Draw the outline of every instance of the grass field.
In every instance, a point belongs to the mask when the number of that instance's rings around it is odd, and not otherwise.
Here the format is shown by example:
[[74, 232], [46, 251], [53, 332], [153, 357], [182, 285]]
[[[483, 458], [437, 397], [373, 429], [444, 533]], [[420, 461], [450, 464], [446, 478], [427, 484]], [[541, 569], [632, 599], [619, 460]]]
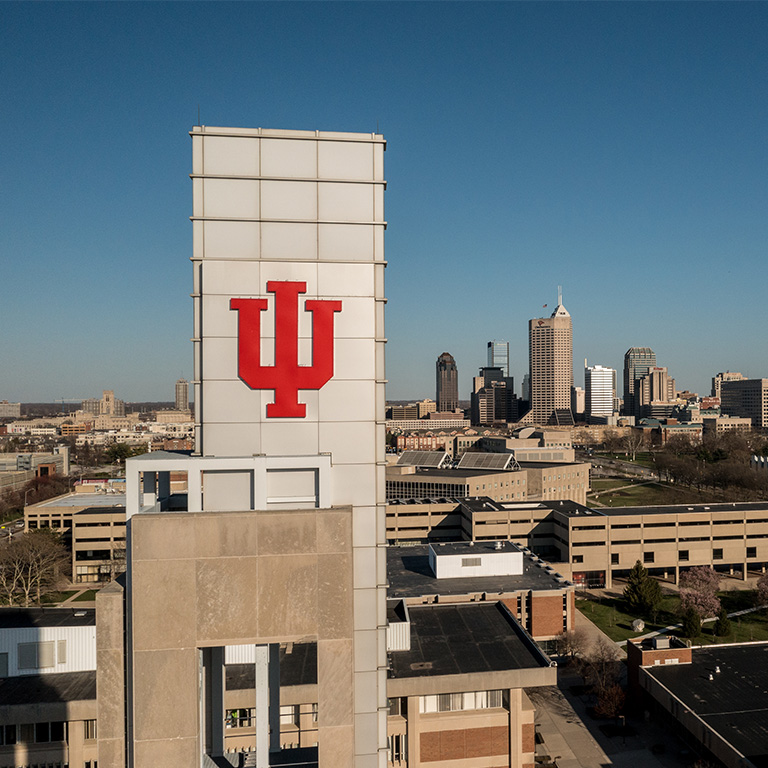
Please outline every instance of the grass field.
[[[641, 634], [661, 629], [680, 622], [679, 607], [679, 597], [675, 595], [665, 595], [655, 621], [645, 619], [645, 629], [640, 633], [635, 633], [631, 627], [632, 621], [639, 617], [630, 612], [621, 597], [612, 598], [588, 599], [580, 598], [576, 600], [576, 608], [614, 641], [623, 641]], [[715, 637], [713, 633], [714, 622], [705, 624], [700, 637], [695, 640], [693, 644], [725, 643], [742, 642], [754, 640], [768, 640], [768, 611], [762, 610], [731, 619], [731, 631], [727, 636]], [[753, 607], [755, 603], [755, 592], [750, 590], [738, 590], [718, 593], [722, 604], [729, 613]], [[670, 634], [680, 635], [674, 631]]]
[[87, 590], [76, 597], [72, 602], [89, 601], [95, 601], [96, 591], [94, 590]]
[[[593, 490], [589, 495], [589, 499], [597, 506], [617, 507], [622, 506], [654, 506], [658, 505], [714, 503], [722, 500], [722, 495], [709, 491], [700, 491], [690, 488], [685, 488], [657, 482], [631, 485], [628, 481], [596, 479], [592, 481]], [[610, 494], [611, 489], [623, 488]], [[628, 484], [632, 487], [622, 488]]]

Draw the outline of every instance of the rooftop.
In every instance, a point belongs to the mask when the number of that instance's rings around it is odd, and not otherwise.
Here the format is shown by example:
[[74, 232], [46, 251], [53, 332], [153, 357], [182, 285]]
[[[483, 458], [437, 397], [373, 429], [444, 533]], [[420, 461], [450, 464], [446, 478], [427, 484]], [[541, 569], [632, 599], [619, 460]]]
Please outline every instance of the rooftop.
[[716, 503], [693, 505], [682, 504], [678, 505], [599, 508], [591, 511], [609, 516], [643, 514], [680, 514], [712, 512], [737, 512], [754, 511], [765, 512], [768, 508], [768, 501], [758, 502]]
[[58, 703], [82, 700], [96, 700], [96, 671], [87, 671], [38, 675], [25, 675], [0, 679], [0, 706]]
[[9, 629], [39, 627], [64, 627], [95, 626], [95, 610], [83, 608], [25, 608], [3, 607], [0, 611], [0, 629]]
[[35, 508], [52, 507], [105, 507], [126, 506], [126, 498], [125, 494], [112, 493], [72, 493], [65, 496], [54, 498], [31, 506]]
[[645, 671], [662, 684], [708, 725], [759, 768], [768, 767], [768, 642], [694, 648], [692, 664], [646, 667]]
[[478, 554], [503, 552], [507, 553], [512, 552], [522, 552], [521, 547], [511, 541], [505, 540], [497, 541], [473, 541], [439, 542], [434, 542], [430, 545], [437, 555], [466, 555], [472, 553]]
[[559, 581], [554, 570], [548, 571], [544, 563], [529, 556], [523, 557], [523, 573], [519, 575], [471, 577], [444, 579], [436, 579], [429, 565], [428, 545], [410, 546], [398, 546], [394, 545], [387, 548], [387, 575], [390, 586], [388, 592], [389, 598], [416, 598], [425, 595], [461, 595], [483, 593], [499, 594], [531, 589], [542, 590], [560, 589], [570, 584], [565, 580]]
[[[292, 645], [289, 652], [287, 647], [280, 646], [279, 657], [280, 685], [285, 687], [292, 686], [317, 684], [317, 644], [313, 642], [297, 643]], [[247, 690], [255, 688], [255, 664], [231, 664], [226, 666], [226, 690]]]
[[409, 607], [411, 647], [409, 651], [395, 651], [390, 654], [392, 677], [426, 677], [549, 667], [549, 660], [526, 635], [504, 607], [497, 603], [483, 604], [437, 605]]

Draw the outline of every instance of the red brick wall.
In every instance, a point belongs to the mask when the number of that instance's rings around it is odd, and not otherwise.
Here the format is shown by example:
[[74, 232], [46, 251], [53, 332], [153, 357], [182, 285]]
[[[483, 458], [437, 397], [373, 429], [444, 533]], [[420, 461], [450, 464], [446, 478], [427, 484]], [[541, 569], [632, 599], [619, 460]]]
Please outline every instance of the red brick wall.
[[509, 753], [509, 731], [507, 726], [494, 726], [481, 728], [424, 732], [420, 735], [420, 758], [422, 762], [431, 762], [441, 760], [468, 759]]
[[522, 753], [531, 753], [535, 752], [535, 725], [532, 723], [527, 723], [522, 725]]
[[559, 635], [563, 633], [563, 595], [545, 596], [537, 596], [533, 593], [531, 603], [531, 627], [530, 634], [535, 638]]

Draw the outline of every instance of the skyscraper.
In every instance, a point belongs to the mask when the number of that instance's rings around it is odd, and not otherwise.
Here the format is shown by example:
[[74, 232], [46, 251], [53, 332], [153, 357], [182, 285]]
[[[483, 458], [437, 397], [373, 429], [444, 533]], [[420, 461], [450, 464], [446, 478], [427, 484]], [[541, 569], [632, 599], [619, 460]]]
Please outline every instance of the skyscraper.
[[530, 418], [533, 422], [542, 424], [553, 423], [573, 423], [571, 411], [571, 389], [573, 384], [572, 333], [572, 323], [570, 315], [562, 303], [562, 292], [558, 291], [558, 304], [550, 317], [529, 320], [530, 390]]
[[645, 347], [632, 347], [625, 353], [624, 360], [624, 413], [628, 415], [639, 416], [639, 409], [636, 400], [637, 382], [649, 373], [651, 369], [656, 368], [656, 356], [652, 349]]
[[498, 341], [494, 340], [487, 343], [487, 367], [491, 368], [496, 367], [501, 368], [503, 377], [509, 377], [509, 343], [506, 341]]
[[615, 370], [610, 368], [599, 365], [588, 367], [585, 359], [585, 413], [588, 419], [599, 421], [609, 417], [613, 414], [615, 392]]
[[189, 410], [189, 382], [183, 378], [176, 381], [175, 388], [175, 410], [185, 411]]
[[458, 374], [455, 360], [451, 354], [444, 352], [438, 358], [436, 362], [436, 390], [437, 410], [440, 412], [454, 411], [458, 409]]

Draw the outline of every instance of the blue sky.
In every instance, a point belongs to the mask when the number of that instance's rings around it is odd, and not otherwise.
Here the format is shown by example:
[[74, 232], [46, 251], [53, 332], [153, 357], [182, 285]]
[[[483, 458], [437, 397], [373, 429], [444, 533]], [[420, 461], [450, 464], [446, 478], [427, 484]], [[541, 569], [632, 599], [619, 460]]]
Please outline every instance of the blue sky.
[[434, 360], [445, 350], [457, 359], [463, 398], [492, 338], [510, 340], [513, 374], [519, 382], [527, 368], [527, 321], [553, 309], [559, 283], [574, 323], [575, 384], [583, 384], [582, 360], [618, 368], [629, 346], [650, 346], [681, 386], [707, 395], [712, 374], [725, 369], [768, 378], [768, 307], [765, 276], [768, 235], [768, 4], [762, 3], [73, 3], [0, 3], [0, 96], [4, 114], [0, 126], [0, 399], [31, 401], [94, 396], [107, 387], [126, 400], [172, 399], [174, 379], [191, 375], [191, 143], [187, 133], [196, 122], [217, 125], [382, 132], [388, 140], [386, 160], [388, 396], [394, 399], [434, 396]]

